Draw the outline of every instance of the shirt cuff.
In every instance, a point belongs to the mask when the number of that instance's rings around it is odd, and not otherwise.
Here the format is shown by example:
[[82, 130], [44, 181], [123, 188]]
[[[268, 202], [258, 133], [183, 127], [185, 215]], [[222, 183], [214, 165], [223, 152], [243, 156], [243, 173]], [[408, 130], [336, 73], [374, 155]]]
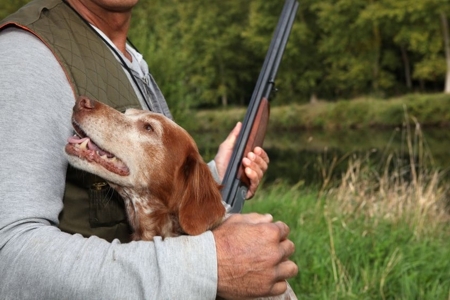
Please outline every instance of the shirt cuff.
[[[164, 270], [171, 270], [165, 274], [160, 274], [160, 279], [165, 286], [170, 286], [173, 294], [164, 298], [169, 299], [215, 299], [217, 292], [218, 273], [217, 262], [217, 255], [214, 237], [211, 231], [209, 231], [197, 236], [182, 236], [174, 238], [167, 238], [163, 240], [159, 237], [154, 238], [155, 248], [161, 247], [166, 249], [163, 256], [157, 258], [160, 264], [165, 266]], [[171, 284], [167, 285], [163, 283], [166, 279]]]
[[222, 182], [222, 180], [221, 180], [217, 170], [216, 164], [214, 160], [212, 160], [207, 164], [215, 181], [219, 184], [223, 183]]

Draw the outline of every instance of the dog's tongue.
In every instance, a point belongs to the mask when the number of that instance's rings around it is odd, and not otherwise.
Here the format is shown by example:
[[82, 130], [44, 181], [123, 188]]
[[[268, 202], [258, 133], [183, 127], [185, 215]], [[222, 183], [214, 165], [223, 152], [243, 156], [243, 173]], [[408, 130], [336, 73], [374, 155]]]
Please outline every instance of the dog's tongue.
[[121, 176], [127, 176], [131, 173], [128, 168], [123, 161], [122, 161], [114, 155], [98, 147], [95, 143], [91, 141], [89, 137], [82, 137], [75, 135], [67, 139], [68, 144], [66, 145], [65, 150], [68, 154], [85, 160], [89, 162], [94, 162], [102, 166], [109, 171], [113, 173], [117, 174]]
[[91, 141], [89, 137], [85, 137], [81, 138], [79, 136], [75, 135], [71, 137], [69, 137], [67, 142], [71, 144], [81, 144], [87, 140], [88, 141], [87, 146], [87, 147], [89, 150], [98, 151], [100, 156], [105, 155], [107, 155], [108, 158], [110, 158], [114, 157], [114, 155], [100, 148], [94, 143]]

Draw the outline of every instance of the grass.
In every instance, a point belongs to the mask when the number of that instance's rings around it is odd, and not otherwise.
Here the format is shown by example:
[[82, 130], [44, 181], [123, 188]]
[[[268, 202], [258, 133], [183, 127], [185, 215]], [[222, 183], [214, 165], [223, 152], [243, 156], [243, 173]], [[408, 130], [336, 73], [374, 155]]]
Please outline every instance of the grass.
[[262, 189], [254, 199], [246, 203], [245, 211], [269, 212], [289, 225], [291, 229], [290, 238], [296, 245], [296, 252], [292, 258], [299, 266], [299, 275], [289, 281], [299, 299], [450, 299], [450, 243], [449, 224], [440, 222], [432, 224], [433, 231], [426, 234], [416, 234], [420, 224], [412, 224], [408, 218], [399, 217], [394, 221], [378, 215], [368, 218], [363, 214], [346, 214], [339, 210], [339, 203], [330, 195], [319, 197], [319, 192], [299, 187], [290, 187], [280, 184], [267, 189]]
[[[413, 131], [407, 123], [405, 138], [407, 157], [399, 156], [395, 153], [387, 153], [382, 162], [374, 163], [370, 158], [370, 153], [362, 157], [354, 156], [348, 161], [348, 166], [338, 180], [329, 180], [335, 164], [331, 163], [322, 170], [323, 184], [315, 188], [299, 185], [291, 186], [280, 183], [261, 189], [253, 200], [247, 202], [243, 210], [264, 213], [270, 212], [291, 227], [290, 239], [296, 244], [296, 252], [292, 258], [299, 266], [299, 275], [289, 281], [300, 299], [450, 299], [450, 184], [445, 181], [441, 171], [429, 167], [431, 158], [428, 154], [417, 122]], [[405, 120], [411, 120], [405, 114]]]

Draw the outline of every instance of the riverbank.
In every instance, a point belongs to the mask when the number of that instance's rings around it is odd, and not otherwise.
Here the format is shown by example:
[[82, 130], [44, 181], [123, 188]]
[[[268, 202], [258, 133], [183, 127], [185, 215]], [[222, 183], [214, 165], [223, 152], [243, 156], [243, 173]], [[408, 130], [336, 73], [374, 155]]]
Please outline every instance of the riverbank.
[[[405, 116], [409, 117], [412, 122], [417, 121], [423, 127], [450, 127], [450, 95], [444, 94], [412, 94], [397, 98], [387, 99], [379, 99], [368, 97], [363, 97], [351, 100], [342, 100], [335, 102], [318, 101], [314, 103], [302, 104], [294, 104], [287, 106], [276, 106], [276, 99], [271, 108], [270, 115], [269, 130], [291, 130], [295, 129], [318, 130], [334, 130], [380, 128], [386, 129], [400, 127], [405, 123]], [[195, 111], [177, 121], [190, 132], [212, 132], [217, 131], [221, 128], [232, 128], [236, 122], [243, 120], [247, 108], [227, 108], [227, 109]]]
[[[271, 157], [271, 165], [266, 176], [268, 183], [282, 178], [293, 183], [303, 179], [307, 184], [320, 182], [324, 179], [323, 170], [324, 166], [334, 164], [333, 176], [340, 176], [351, 153], [370, 153], [373, 162], [387, 156], [394, 155], [396, 162], [403, 160], [408, 161], [411, 154], [425, 152], [429, 155], [426, 160], [438, 169], [450, 170], [448, 151], [450, 144], [450, 95], [438, 94], [415, 94], [393, 99], [379, 99], [365, 98], [328, 103], [322, 102], [311, 104], [284, 106], [272, 106], [268, 130], [264, 143], [264, 147]], [[244, 108], [231, 108], [220, 110], [207, 110], [193, 111], [189, 116], [189, 122], [180, 122], [194, 137], [205, 160], [212, 160], [219, 145], [238, 121], [242, 121], [246, 112]], [[409, 153], [408, 142], [412, 142], [413, 151]]]

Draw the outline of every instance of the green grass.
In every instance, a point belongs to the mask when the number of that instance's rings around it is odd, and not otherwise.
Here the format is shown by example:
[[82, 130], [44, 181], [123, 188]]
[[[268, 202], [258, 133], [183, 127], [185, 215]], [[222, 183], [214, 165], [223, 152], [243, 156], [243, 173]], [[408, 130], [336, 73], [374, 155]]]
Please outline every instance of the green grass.
[[378, 215], [370, 218], [363, 214], [346, 214], [339, 210], [340, 205], [336, 205], [336, 199], [329, 195], [319, 197], [319, 192], [301, 187], [291, 187], [281, 184], [261, 189], [254, 198], [245, 204], [244, 211], [269, 212], [277, 219], [282, 220], [291, 227], [290, 239], [296, 244], [296, 251], [292, 259], [299, 265], [299, 275], [289, 281], [299, 299], [450, 299], [450, 223], [440, 222], [433, 224], [433, 231], [418, 235], [415, 227], [406, 216], [391, 220]]

